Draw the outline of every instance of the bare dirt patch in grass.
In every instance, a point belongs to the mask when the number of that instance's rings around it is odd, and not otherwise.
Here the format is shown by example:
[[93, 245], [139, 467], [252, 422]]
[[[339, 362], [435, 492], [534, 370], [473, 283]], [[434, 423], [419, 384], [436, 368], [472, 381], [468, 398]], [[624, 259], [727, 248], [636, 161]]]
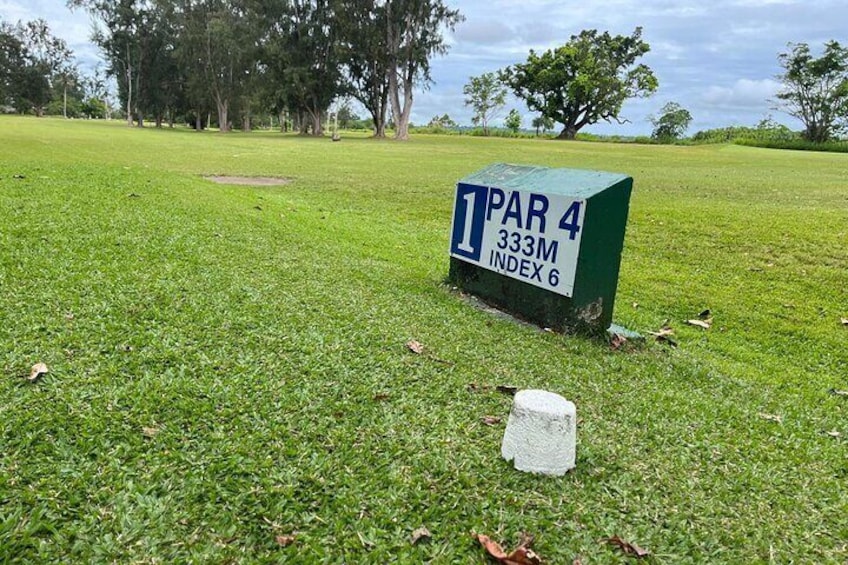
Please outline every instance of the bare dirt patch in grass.
[[219, 184], [257, 186], [280, 186], [289, 184], [293, 179], [282, 177], [251, 177], [229, 176], [212, 175], [202, 177], [205, 179]]

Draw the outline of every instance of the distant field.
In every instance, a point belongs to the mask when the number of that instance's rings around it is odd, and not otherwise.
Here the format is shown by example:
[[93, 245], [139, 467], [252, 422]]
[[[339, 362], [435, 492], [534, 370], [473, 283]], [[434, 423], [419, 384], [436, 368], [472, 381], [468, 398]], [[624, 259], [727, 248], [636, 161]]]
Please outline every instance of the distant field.
[[[346, 136], [340, 143], [271, 133], [229, 134], [127, 128], [120, 124], [0, 116], [0, 562], [486, 563], [472, 531], [514, 546], [523, 530], [536, 536], [534, 547], [547, 563], [617, 563], [631, 559], [602, 539], [617, 535], [650, 551], [656, 563], [846, 563], [848, 555], [848, 396], [832, 393], [848, 390], [848, 313], [848, 155], [729, 146], [673, 147], [419, 135], [406, 144]], [[605, 343], [547, 333], [495, 318], [466, 304], [445, 283], [452, 194], [456, 180], [494, 161], [619, 171], [635, 178], [615, 316], [617, 323], [644, 333], [670, 323], [680, 347], [651, 342], [637, 352], [614, 352]], [[556, 391], [578, 404], [578, 468], [558, 480], [517, 473], [498, 455], [504, 425], [486, 426], [481, 417], [508, 415], [511, 398], [492, 390], [500, 383]], [[284, 176], [292, 182], [277, 187], [217, 186], [202, 175]], [[715, 325], [706, 331], [682, 323], [711, 308]], [[38, 361], [51, 370], [34, 384], [25, 378]], [[433, 536], [413, 546], [409, 535], [424, 524]], [[424, 356], [406, 350], [409, 338], [424, 344]]]

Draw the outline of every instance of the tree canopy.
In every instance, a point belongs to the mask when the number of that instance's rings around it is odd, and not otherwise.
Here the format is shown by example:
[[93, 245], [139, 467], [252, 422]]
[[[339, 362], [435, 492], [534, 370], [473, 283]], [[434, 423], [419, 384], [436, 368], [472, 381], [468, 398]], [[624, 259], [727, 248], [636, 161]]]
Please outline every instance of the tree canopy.
[[658, 81], [649, 67], [635, 62], [650, 50], [649, 44], [641, 40], [641, 28], [637, 28], [630, 36], [611, 36], [608, 32], [600, 33], [595, 30], [584, 30], [562, 46], [539, 55], [531, 50], [526, 62], [508, 67], [500, 72], [500, 77], [513, 91], [516, 96], [525, 100], [529, 108], [563, 125], [563, 129], [559, 137], [572, 140], [580, 129], [601, 120], [621, 122], [619, 115], [623, 104], [628, 98], [648, 96], [658, 88]]
[[668, 102], [662, 108], [658, 117], [650, 118], [654, 128], [651, 136], [655, 139], [665, 141], [675, 140], [683, 136], [691, 123], [692, 117], [689, 111], [676, 102]]
[[846, 129], [848, 125], [848, 48], [842, 46], [836, 41], [830, 41], [825, 44], [823, 55], [815, 59], [807, 43], [789, 44], [790, 51], [779, 55], [779, 61], [784, 71], [779, 77], [783, 85], [782, 89], [777, 95], [781, 109], [790, 115], [799, 119], [805, 125], [804, 138], [809, 141], [818, 143], [828, 141]]

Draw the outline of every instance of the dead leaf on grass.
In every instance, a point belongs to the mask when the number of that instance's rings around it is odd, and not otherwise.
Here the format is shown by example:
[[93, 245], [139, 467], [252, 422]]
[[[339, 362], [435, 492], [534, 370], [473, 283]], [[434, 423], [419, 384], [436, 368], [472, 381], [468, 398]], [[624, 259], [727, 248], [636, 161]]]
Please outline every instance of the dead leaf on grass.
[[296, 539], [296, 535], [277, 535], [275, 538], [276, 543], [282, 547], [286, 547], [292, 544]]
[[624, 540], [618, 536], [613, 536], [604, 540], [610, 544], [615, 546], [626, 554], [639, 558], [650, 556], [650, 552], [633, 543]]
[[837, 396], [841, 396], [848, 397], [848, 390], [844, 390], [830, 389], [827, 393]]
[[656, 341], [662, 343], [664, 342], [669, 344], [669, 346], [673, 347], [677, 347], [677, 342], [673, 340], [670, 336], [674, 335], [674, 331], [670, 326], [664, 325], [656, 332], [646, 332], [650, 335], [654, 336]]
[[833, 431], [828, 431], [824, 433], [829, 436], [834, 438], [838, 438], [842, 436], [841, 432], [840, 432], [836, 430], [831, 430]]
[[432, 537], [430, 531], [423, 525], [412, 532], [410, 543], [415, 546], [418, 543], [423, 540], [428, 540]]
[[155, 427], [143, 427], [142, 429], [142, 433], [145, 438], [154, 438], [160, 431], [160, 429]]
[[765, 413], [758, 413], [759, 417], [765, 420], [774, 422], [778, 423], [782, 423], [782, 416], [778, 415], [771, 414]]
[[30, 382], [34, 382], [38, 380], [41, 376], [49, 372], [47, 365], [41, 362], [40, 362], [32, 366], [30, 376], [29, 374], [28, 381]]
[[494, 416], [482, 416], [481, 420], [485, 425], [490, 426], [494, 426], [502, 422], [502, 418]]
[[848, 318], [841, 317], [841, 325], [848, 327]]
[[416, 340], [410, 340], [406, 343], [406, 347], [412, 352], [420, 355], [424, 353], [424, 348], [422, 344]]
[[533, 540], [532, 536], [525, 540], [526, 534], [522, 534], [522, 543], [526, 543], [526, 545], [520, 545], [508, 555], [499, 544], [484, 534], [478, 534], [476, 538], [490, 556], [502, 565], [540, 565], [542, 561], [540, 557], [533, 552], [528, 546]]
[[712, 318], [708, 318], [706, 319], [694, 319], [686, 320], [686, 324], [699, 327], [706, 330], [710, 329], [712, 324]]
[[496, 388], [497, 391], [508, 395], [513, 396], [519, 391], [518, 387], [510, 385], [498, 385]]
[[384, 401], [389, 399], [390, 395], [387, 393], [382, 392], [384, 393], [377, 393], [373, 396], [374, 401]]

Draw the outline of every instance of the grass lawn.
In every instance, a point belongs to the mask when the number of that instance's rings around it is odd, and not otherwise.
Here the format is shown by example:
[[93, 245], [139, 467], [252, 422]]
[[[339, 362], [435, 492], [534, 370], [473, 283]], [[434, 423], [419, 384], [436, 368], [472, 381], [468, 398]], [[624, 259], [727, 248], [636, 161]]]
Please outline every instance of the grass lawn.
[[[115, 123], [1, 117], [0, 139], [0, 562], [486, 563], [473, 531], [514, 547], [523, 531], [536, 535], [535, 550], [549, 563], [617, 563], [631, 559], [603, 539], [617, 535], [652, 552], [650, 560], [667, 563], [845, 563], [848, 555], [848, 397], [831, 393], [848, 389], [848, 226], [848, 155], [723, 146], [671, 147], [427, 136], [403, 144], [346, 137], [341, 143], [264, 133], [226, 135], [123, 127]], [[680, 347], [651, 342], [637, 352], [615, 352], [602, 342], [547, 333], [492, 316], [466, 304], [446, 284], [448, 235], [455, 180], [495, 161], [608, 170], [630, 174], [635, 181], [615, 314], [616, 322], [645, 333], [670, 322]], [[486, 426], [482, 416], [507, 417], [512, 399], [493, 389], [502, 384], [555, 391], [576, 402], [579, 420], [577, 469], [558, 479], [518, 473], [499, 456], [504, 424]], [[221, 186], [201, 178], [208, 174], [284, 176], [293, 182], [279, 187]], [[709, 331], [682, 324], [707, 307], [715, 318]], [[37, 361], [51, 370], [34, 384], [25, 379]], [[413, 546], [409, 535], [423, 524], [433, 536]], [[409, 338], [424, 344], [424, 356], [406, 350]]]

